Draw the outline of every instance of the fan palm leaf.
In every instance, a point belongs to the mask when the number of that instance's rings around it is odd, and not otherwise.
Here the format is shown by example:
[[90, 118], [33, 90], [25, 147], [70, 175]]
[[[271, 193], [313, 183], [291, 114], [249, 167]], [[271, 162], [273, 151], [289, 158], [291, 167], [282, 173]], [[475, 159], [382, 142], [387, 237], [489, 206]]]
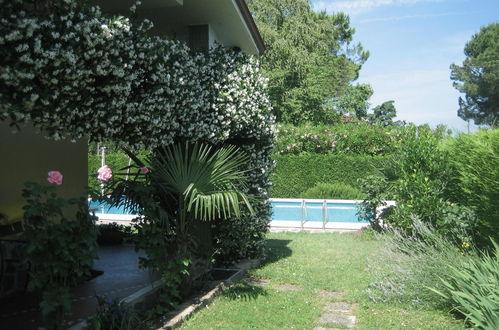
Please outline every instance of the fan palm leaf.
[[244, 205], [253, 213], [249, 198], [244, 192], [246, 179], [243, 172], [240, 168], [247, 162], [247, 156], [233, 146], [224, 147], [214, 150], [210, 145], [195, 143], [196, 144], [185, 143], [172, 145], [160, 149], [152, 156], [148, 160], [152, 168], [151, 175], [152, 181], [156, 183], [164, 196], [179, 205], [179, 211], [190, 218], [201, 220], [211, 220], [233, 216], [240, 217], [240, 204]]

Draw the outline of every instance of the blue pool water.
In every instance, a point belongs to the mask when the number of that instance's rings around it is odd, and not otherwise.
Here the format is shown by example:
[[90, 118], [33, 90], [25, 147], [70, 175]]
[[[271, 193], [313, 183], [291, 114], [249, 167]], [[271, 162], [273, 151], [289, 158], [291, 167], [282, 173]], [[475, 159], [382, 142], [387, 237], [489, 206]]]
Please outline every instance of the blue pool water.
[[[303, 221], [318, 222], [323, 222], [323, 202], [306, 202], [303, 212], [302, 210], [302, 203], [297, 201], [273, 201], [271, 202], [273, 213], [272, 220], [279, 221], [301, 221], [303, 216]], [[349, 202], [339, 203], [327, 202], [327, 222], [342, 222], [367, 223], [367, 221], [359, 221], [357, 204]]]
[[[301, 221], [303, 216], [303, 221], [318, 222], [323, 222], [323, 202], [306, 202], [302, 216], [302, 203], [298, 201], [271, 201], [272, 211], [272, 220], [277, 221]], [[367, 223], [367, 221], [359, 221], [357, 213], [358, 213], [357, 204], [349, 202], [339, 203], [327, 202], [327, 222], [334, 222]], [[122, 214], [130, 214], [123, 209], [125, 208], [111, 207], [104, 203], [103, 203], [93, 201], [88, 203], [90, 208], [96, 209], [95, 213]]]
[[117, 214], [131, 214], [122, 207], [112, 207], [107, 204], [103, 202], [92, 201], [90, 202], [89, 203], [89, 207], [91, 210], [94, 209], [96, 213]]

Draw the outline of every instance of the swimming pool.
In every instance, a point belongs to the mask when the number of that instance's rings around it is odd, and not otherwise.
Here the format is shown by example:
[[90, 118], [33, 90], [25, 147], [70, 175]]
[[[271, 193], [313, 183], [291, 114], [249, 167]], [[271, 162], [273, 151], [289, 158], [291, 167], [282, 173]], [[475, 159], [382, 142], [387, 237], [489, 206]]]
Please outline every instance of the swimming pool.
[[358, 206], [361, 201], [345, 200], [327, 200], [305, 199], [272, 199], [271, 202], [273, 212], [272, 221], [292, 221], [315, 222], [326, 222], [367, 223], [367, 221], [359, 221], [358, 214]]
[[[272, 211], [272, 216], [270, 220], [270, 226], [279, 228], [322, 229], [342, 229], [349, 230], [362, 228], [368, 225], [368, 221], [360, 221], [358, 217], [358, 206], [361, 201], [351, 200], [328, 200], [306, 199], [284, 199], [276, 198], [270, 200]], [[122, 208], [114, 207], [110, 207], [108, 204], [91, 201], [88, 206], [94, 210], [101, 221], [109, 222], [114, 221], [124, 221], [128, 222], [136, 216], [127, 212]]]

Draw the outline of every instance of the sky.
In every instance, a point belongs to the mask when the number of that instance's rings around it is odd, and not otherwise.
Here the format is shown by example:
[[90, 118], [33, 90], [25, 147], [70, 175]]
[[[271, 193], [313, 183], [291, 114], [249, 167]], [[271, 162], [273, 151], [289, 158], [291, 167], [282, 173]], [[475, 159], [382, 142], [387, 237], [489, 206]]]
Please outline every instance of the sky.
[[452, 63], [461, 64], [465, 57], [463, 50], [467, 41], [484, 26], [499, 21], [499, 0], [312, 0], [315, 11], [325, 10], [331, 14], [340, 11], [350, 15], [351, 25], [355, 29], [354, 42], [360, 42], [366, 50], [370, 50], [370, 57], [361, 69], [358, 83], [370, 83], [375, 91], [370, 101], [372, 107], [393, 99], [397, 110], [397, 119], [421, 124], [428, 123], [433, 127], [439, 124], [444, 124], [455, 131], [466, 132], [468, 123], [457, 116], [459, 92], [453, 87], [450, 78], [450, 67]]

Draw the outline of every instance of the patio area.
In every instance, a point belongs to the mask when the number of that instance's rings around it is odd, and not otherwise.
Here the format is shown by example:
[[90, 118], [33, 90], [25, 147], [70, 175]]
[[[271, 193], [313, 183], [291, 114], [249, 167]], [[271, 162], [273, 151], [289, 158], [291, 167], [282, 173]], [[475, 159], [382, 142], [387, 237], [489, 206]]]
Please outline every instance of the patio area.
[[[133, 245], [120, 245], [116, 246], [100, 246], [98, 252], [99, 259], [95, 261], [93, 268], [104, 273], [72, 289], [74, 307], [73, 312], [66, 320], [66, 327], [69, 328], [87, 318], [94, 313], [98, 305], [96, 296], [101, 296], [107, 299], [121, 299], [149, 285], [159, 278], [159, 274], [154, 274], [147, 270], [139, 269], [138, 262], [138, 257], [145, 254], [135, 251]], [[0, 322], [2, 329], [38, 329], [42, 324], [42, 319], [38, 309], [38, 299], [35, 295], [28, 293], [0, 301], [1, 307]]]

